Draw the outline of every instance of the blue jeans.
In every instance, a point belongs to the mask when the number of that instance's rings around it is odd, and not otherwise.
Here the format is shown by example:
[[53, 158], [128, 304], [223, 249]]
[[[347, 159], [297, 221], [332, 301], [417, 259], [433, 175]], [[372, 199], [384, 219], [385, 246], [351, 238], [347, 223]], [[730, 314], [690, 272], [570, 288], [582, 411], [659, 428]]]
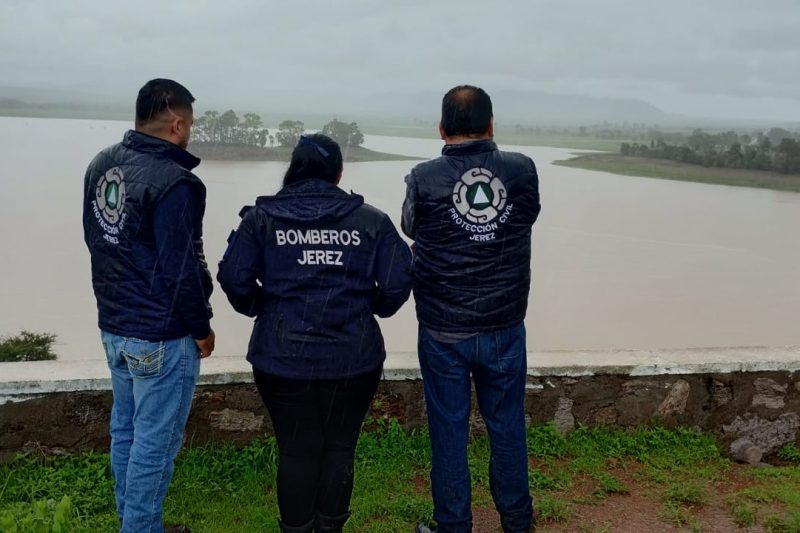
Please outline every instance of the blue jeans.
[[181, 446], [200, 366], [198, 349], [194, 340], [190, 337], [158, 342], [153, 342], [101, 332], [101, 336], [111, 373], [113, 396], [110, 431], [111, 439], [111, 466], [115, 481], [115, 497], [122, 532], [163, 533], [162, 504], [173, 473], [175, 458]]
[[533, 512], [528, 482], [528, 462], [524, 410], [524, 400], [527, 369], [524, 325], [520, 324], [511, 328], [483, 333], [456, 343], [445, 343], [435, 340], [423, 326], [419, 328], [419, 355], [432, 449], [431, 483], [434, 507], [434, 519], [437, 523], [439, 533], [471, 532], [472, 526], [470, 476], [466, 451], [468, 438], [471, 398], [470, 373], [474, 381], [478, 405], [486, 425], [490, 442], [490, 489], [505, 532], [528, 532], [532, 526]]

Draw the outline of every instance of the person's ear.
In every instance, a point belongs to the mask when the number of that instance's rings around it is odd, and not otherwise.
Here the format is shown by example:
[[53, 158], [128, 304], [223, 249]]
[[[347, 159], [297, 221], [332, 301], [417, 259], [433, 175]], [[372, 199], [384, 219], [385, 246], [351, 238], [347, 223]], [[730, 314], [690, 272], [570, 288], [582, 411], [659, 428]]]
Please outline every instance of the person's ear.
[[491, 117], [489, 121], [488, 129], [487, 130], [487, 134], [490, 136], [488, 137], [493, 137], [494, 135], [494, 130], [493, 117]]
[[447, 137], [445, 131], [443, 124], [440, 122], [438, 127], [439, 129], [440, 138], [445, 141]]
[[181, 128], [180, 123], [180, 116], [172, 112], [169, 117], [169, 137], [174, 141], [180, 139]]
[[335, 184], [337, 185], [340, 183], [343, 173], [343, 167], [339, 172], [336, 178]]

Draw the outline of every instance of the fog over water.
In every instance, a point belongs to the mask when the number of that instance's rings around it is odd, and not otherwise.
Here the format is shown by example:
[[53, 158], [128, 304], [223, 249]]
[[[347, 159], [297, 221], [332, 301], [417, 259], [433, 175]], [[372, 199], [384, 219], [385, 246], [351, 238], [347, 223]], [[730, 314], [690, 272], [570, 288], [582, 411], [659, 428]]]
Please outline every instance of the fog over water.
[[[796, 231], [800, 226], [800, 194], [629, 177], [554, 166], [550, 162], [570, 156], [567, 149], [505, 146], [531, 155], [539, 167], [543, 210], [534, 230], [533, 285], [527, 322], [529, 350], [684, 347], [800, 344], [800, 329], [796, 325], [800, 302], [798, 271], [800, 256]], [[0, 212], [0, 336], [24, 329], [55, 332], [58, 336], [57, 353], [61, 359], [103, 359], [90, 280], [89, 257], [82, 239], [81, 211], [83, 176], [88, 161], [102, 148], [119, 141], [128, 124], [121, 122], [15, 118], [0, 118], [0, 197], [3, 203]], [[206, 254], [213, 274], [241, 205], [251, 204], [257, 195], [275, 193], [286, 163], [204, 161], [196, 170], [209, 188], [205, 225]], [[346, 164], [342, 186], [364, 195], [367, 202], [389, 213], [397, 224], [404, 191], [403, 179], [414, 161]], [[216, 356], [242, 356], [245, 352], [252, 322], [233, 312], [218, 286], [212, 300], [215, 312], [212, 324], [218, 335]], [[394, 318], [381, 321], [389, 352], [415, 352], [417, 326], [411, 301]], [[439, 154], [441, 141], [367, 136], [365, 146], [375, 150], [429, 157]]]

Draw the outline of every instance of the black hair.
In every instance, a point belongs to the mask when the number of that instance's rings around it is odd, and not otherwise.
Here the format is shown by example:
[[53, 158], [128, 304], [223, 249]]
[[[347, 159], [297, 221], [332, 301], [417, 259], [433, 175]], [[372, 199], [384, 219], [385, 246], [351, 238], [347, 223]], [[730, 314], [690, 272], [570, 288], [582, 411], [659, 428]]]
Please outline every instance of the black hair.
[[338, 144], [329, 137], [320, 133], [301, 135], [298, 143], [293, 150], [290, 163], [283, 180], [284, 186], [311, 178], [321, 179], [335, 184], [343, 167], [342, 153]]
[[483, 89], [470, 85], [459, 85], [448, 91], [445, 95], [442, 102], [442, 109], [441, 122], [445, 135], [449, 137], [460, 135], [477, 135], [486, 133], [489, 128], [490, 122], [493, 117], [492, 104], [489, 96]]
[[195, 99], [186, 87], [170, 79], [154, 79], [147, 82], [139, 91], [136, 102], [136, 126], [143, 126], [169, 108], [178, 108], [191, 109]]

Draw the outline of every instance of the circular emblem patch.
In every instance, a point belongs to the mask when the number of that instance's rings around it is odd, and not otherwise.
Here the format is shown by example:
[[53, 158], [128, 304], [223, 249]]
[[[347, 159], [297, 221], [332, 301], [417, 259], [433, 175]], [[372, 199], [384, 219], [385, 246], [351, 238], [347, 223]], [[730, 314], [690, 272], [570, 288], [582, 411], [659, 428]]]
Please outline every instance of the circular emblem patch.
[[453, 191], [453, 202], [457, 211], [468, 220], [474, 223], [485, 223], [490, 222], [499, 216], [507, 201], [507, 192], [501, 180], [493, 175], [489, 170], [481, 168], [473, 168], [464, 173], [456, 184]]
[[120, 221], [121, 215], [124, 209], [126, 197], [123, 175], [119, 167], [114, 167], [108, 171], [100, 180], [96, 188], [96, 198], [97, 206], [104, 220], [108, 223], [114, 225]]

